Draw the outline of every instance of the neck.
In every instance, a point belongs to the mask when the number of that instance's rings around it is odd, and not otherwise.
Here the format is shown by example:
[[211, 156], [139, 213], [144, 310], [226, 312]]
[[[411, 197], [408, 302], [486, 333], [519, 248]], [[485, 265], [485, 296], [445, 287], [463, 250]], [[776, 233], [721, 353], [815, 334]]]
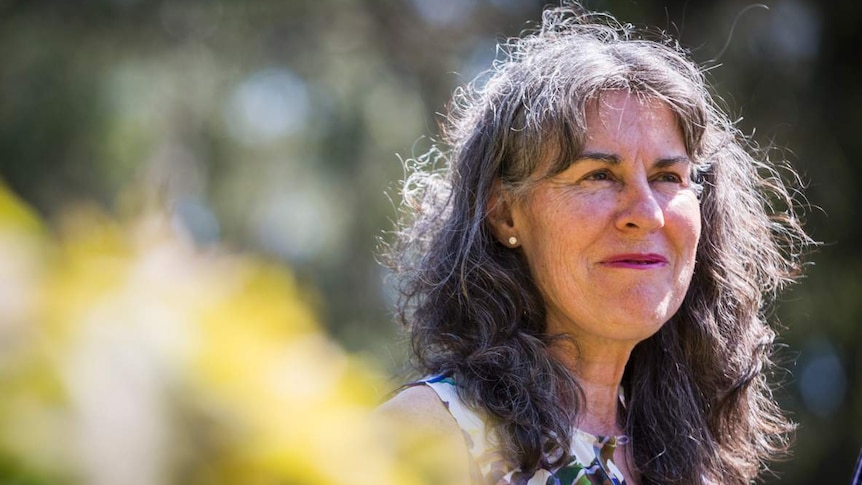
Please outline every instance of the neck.
[[623, 427], [618, 418], [620, 405], [619, 388], [633, 345], [608, 345], [594, 346], [584, 345], [579, 341], [576, 349], [572, 343], [559, 344], [552, 352], [569, 370], [577, 380], [583, 391], [585, 399], [585, 407], [578, 417], [577, 427], [586, 432], [599, 435], [617, 435], [622, 434]]

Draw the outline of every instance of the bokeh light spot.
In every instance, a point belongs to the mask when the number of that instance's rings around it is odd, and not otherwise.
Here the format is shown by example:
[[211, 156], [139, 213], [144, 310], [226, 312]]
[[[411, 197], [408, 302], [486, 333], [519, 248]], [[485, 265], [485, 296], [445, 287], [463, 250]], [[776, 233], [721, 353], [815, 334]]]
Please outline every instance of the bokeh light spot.
[[457, 26], [465, 23], [469, 20], [477, 6], [476, 0], [412, 0], [411, 3], [418, 14], [427, 24], [437, 27]]
[[241, 142], [255, 144], [272, 141], [288, 135], [297, 133], [305, 128], [310, 112], [310, 105], [308, 91], [304, 82], [287, 68], [267, 68], [251, 75], [238, 86], [229, 98], [226, 108], [225, 115], [229, 133]]
[[847, 382], [846, 373], [833, 345], [825, 340], [815, 340], [807, 345], [802, 354], [805, 358], [799, 378], [799, 387], [803, 402], [810, 412], [822, 418], [827, 418], [836, 412], [841, 405], [846, 393]]

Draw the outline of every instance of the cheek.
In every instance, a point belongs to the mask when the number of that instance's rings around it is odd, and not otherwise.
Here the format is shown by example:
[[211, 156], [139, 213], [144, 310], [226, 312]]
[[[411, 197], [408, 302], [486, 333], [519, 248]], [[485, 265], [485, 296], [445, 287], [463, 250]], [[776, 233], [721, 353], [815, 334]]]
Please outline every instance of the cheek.
[[676, 244], [687, 254], [693, 255], [696, 250], [701, 234], [701, 221], [700, 204], [694, 194], [685, 194], [684, 196], [676, 197], [668, 204], [667, 211], [668, 217], [673, 221], [674, 227], [674, 236], [676, 240]]
[[564, 267], [564, 255], [568, 254], [566, 236], [556, 227], [539, 223], [534, 224], [528, 237], [523, 246], [524, 253], [530, 270], [536, 282], [540, 284], [557, 277], [556, 273]]
[[555, 197], [533, 198], [533, 207], [523, 213], [520, 226], [523, 237], [522, 249], [534, 280], [547, 300], [554, 291], [569, 284], [573, 268], [577, 263], [573, 255], [581, 253], [582, 235], [585, 230], [585, 221], [581, 221], [579, 207], [575, 202]]
[[701, 235], [702, 224], [699, 204], [697, 204], [688, 217], [689, 237], [690, 250], [693, 256], [694, 255], [698, 246]]

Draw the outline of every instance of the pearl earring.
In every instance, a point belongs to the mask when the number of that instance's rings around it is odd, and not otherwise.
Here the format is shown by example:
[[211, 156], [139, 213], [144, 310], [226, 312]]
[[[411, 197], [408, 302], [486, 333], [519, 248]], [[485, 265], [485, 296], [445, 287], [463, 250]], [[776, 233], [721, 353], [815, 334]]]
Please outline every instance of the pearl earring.
[[508, 243], [512, 246], [513, 246], [517, 245], [518, 241], [518, 239], [514, 236], [510, 236], [508, 239]]

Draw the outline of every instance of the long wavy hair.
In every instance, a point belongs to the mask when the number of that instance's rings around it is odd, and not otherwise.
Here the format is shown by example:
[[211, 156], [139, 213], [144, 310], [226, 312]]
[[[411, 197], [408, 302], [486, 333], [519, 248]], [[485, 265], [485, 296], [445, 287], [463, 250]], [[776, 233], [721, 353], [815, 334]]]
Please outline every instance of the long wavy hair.
[[540, 468], [552, 469], [567, 462], [573, 424], [584, 398], [575, 378], [547, 349], [564, 336], [547, 334], [544, 304], [521, 252], [505, 247], [491, 234], [486, 207], [494, 189], [526, 194], [541, 163], [553, 153], [552, 174], [564, 170], [581, 152], [585, 137], [585, 112], [602, 93], [618, 89], [665, 103], [676, 115], [693, 168], [692, 178], [700, 187], [702, 230], [693, 278], [681, 308], [656, 334], [635, 346], [621, 382], [628, 402], [620, 417], [631, 440], [630, 454], [645, 483], [749, 483], [772, 461], [786, 452], [793, 427], [774, 401], [768, 381], [774, 367], [771, 358], [776, 334], [767, 322], [776, 293], [798, 276], [803, 248], [809, 243], [796, 214], [795, 192], [782, 180], [796, 175], [786, 164], [774, 164], [737, 129], [711, 95], [703, 72], [676, 43], [660, 33], [640, 32], [604, 14], [586, 13], [575, 3], [545, 10], [539, 28], [501, 44], [502, 56], [484, 76], [456, 92], [444, 122], [441, 146], [413, 159], [403, 186], [402, 217], [386, 258], [399, 280], [398, 316], [410, 331], [415, 368], [420, 374], [454, 374], [463, 400], [486, 414], [507, 459], [528, 474]]

